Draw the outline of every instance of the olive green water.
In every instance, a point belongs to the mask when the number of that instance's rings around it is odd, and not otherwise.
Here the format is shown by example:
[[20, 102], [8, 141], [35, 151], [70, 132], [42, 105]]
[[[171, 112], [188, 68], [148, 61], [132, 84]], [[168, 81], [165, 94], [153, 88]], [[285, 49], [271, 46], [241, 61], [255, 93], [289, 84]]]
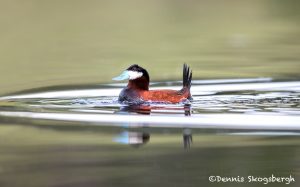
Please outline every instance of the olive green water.
[[[128, 1], [64, 0], [60, 1], [18, 0], [0, 0], [0, 95], [42, 87], [72, 85], [80, 87], [89, 84], [110, 83], [111, 79], [134, 62], [148, 69], [152, 80], [168, 81], [181, 79], [181, 69], [184, 61], [192, 67], [194, 79], [211, 79], [271, 77], [280, 80], [299, 80], [300, 62], [300, 3], [296, 1], [265, 0], [241, 1], [236, 0], [222, 1], [166, 1]], [[300, 186], [300, 136], [244, 136], [218, 135], [199, 130], [194, 133], [192, 149], [184, 149], [182, 143], [182, 129], [151, 129], [151, 138], [148, 144], [137, 148], [116, 143], [112, 139], [123, 130], [115, 127], [89, 127], [87, 123], [75, 124], [68, 122], [54, 121], [11, 119], [0, 117], [0, 186], [10, 187], [19, 186], [37, 187], [42, 186], [219, 186], [266, 186], [261, 183], [210, 183], [208, 177], [212, 175], [230, 177], [254, 175], [263, 177], [292, 175], [297, 181], [285, 186]], [[8, 102], [0, 101], [1, 110], [16, 106]], [[283, 186], [283, 183], [272, 183], [271, 186]], [[32, 108], [33, 111], [43, 112], [43, 109]]]
[[41, 1], [37, 0], [21, 1], [0, 0], [0, 20], [1, 24], [0, 37], [0, 73], [1, 93], [5, 93], [18, 90], [53, 85], [107, 82], [130, 64], [137, 63], [149, 69], [152, 79], [157, 80], [181, 79], [181, 71], [182, 63], [186, 62], [192, 66], [195, 78], [254, 77], [271, 77], [288, 78], [298, 76], [300, 68], [299, 53], [300, 43], [298, 39], [300, 31], [299, 17], [299, 5], [297, 1], [264, 0], [244, 1], [232, 0], [224, 2], [212, 1], [135, 1], [98, 1], [94, 0], [84, 1], [79, 0], [69, 1]]

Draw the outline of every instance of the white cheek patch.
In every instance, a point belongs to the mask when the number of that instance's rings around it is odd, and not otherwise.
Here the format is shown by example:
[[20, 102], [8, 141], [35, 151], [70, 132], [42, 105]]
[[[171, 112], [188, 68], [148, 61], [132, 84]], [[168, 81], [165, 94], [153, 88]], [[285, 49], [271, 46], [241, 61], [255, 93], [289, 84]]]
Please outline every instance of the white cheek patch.
[[129, 79], [129, 80], [133, 80], [139, 78], [143, 76], [143, 73], [141, 72], [132, 71], [128, 71]]

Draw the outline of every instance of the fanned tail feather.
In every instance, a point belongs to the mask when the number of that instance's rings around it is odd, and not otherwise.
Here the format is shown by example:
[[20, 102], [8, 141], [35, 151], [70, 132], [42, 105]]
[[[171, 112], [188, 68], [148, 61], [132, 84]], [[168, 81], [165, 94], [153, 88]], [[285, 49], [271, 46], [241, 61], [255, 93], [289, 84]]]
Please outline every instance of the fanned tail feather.
[[192, 77], [192, 71], [191, 71], [189, 66], [186, 64], [184, 64], [183, 67], [183, 87], [185, 87], [189, 89], [190, 89], [191, 85]]
[[192, 77], [192, 72], [190, 68], [187, 64], [184, 64], [183, 67], [183, 86], [182, 91], [181, 89], [182, 94], [188, 94], [188, 99], [192, 99], [190, 92]]

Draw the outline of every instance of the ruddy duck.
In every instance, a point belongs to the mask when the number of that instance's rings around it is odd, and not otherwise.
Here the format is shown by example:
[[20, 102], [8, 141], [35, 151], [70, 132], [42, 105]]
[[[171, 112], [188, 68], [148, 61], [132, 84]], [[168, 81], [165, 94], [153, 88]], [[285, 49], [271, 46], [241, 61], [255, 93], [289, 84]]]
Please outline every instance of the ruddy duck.
[[128, 84], [121, 92], [119, 96], [119, 102], [123, 102], [126, 101], [130, 103], [154, 102], [159, 102], [178, 103], [183, 101], [187, 99], [190, 100], [192, 99], [190, 91], [192, 76], [192, 72], [189, 67], [185, 63], [183, 66], [183, 85], [182, 89], [178, 90], [149, 90], [149, 86], [150, 78], [148, 73], [145, 69], [135, 64], [125, 70], [120, 76], [113, 78], [113, 80], [119, 81], [129, 79]]

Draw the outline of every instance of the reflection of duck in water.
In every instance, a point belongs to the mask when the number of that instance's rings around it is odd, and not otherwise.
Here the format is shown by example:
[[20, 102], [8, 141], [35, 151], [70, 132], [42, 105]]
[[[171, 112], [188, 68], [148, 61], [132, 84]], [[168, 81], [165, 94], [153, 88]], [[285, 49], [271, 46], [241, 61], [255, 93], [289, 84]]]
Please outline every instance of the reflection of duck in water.
[[165, 102], [174, 103], [178, 103], [187, 99], [191, 99], [190, 86], [191, 88], [192, 73], [189, 67], [184, 63], [183, 70], [183, 85], [182, 89], [178, 90], [149, 90], [149, 86], [150, 78], [148, 72], [143, 68], [135, 64], [136, 65], [132, 65], [119, 76], [112, 79], [115, 80], [124, 80], [129, 79], [128, 85], [122, 90], [119, 96], [119, 101], [121, 102], [125, 101], [133, 103], [139, 103], [144, 101]]
[[[147, 123], [137, 123], [132, 122], [128, 123], [123, 123], [125, 130], [115, 138], [114, 137], [114, 141], [123, 144], [129, 144], [135, 147], [139, 147], [149, 142], [150, 138], [151, 128], [149, 130]], [[191, 114], [191, 105], [189, 104], [183, 104], [185, 105], [181, 108], [175, 107], [177, 108], [160, 107], [148, 105], [131, 105], [123, 106], [121, 107], [119, 112], [116, 113], [125, 114], [131, 114], [131, 113], [147, 115], [154, 114], [152, 113], [161, 114], [160, 110], [163, 109], [163, 110], [167, 110], [172, 112], [172, 115], [184, 114], [184, 116], [190, 116]], [[191, 129], [187, 128], [183, 128], [183, 144], [185, 149], [189, 149], [192, 143], [192, 133]], [[131, 125], [136, 125], [133, 127], [139, 127], [141, 128], [139, 132], [135, 131], [137, 130], [132, 131]]]

